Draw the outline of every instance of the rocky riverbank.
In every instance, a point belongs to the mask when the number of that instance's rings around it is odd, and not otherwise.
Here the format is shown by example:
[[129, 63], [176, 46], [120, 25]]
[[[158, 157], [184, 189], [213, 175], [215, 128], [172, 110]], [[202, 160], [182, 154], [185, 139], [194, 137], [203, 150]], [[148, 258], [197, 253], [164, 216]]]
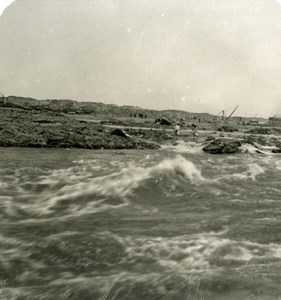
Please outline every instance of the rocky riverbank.
[[[100, 122], [95, 122], [71, 118], [66, 114], [57, 112], [43, 111], [38, 111], [15, 108], [0, 107], [0, 146], [5, 147], [48, 147], [71, 148], [98, 149], [159, 149], [162, 144], [175, 144], [175, 137], [171, 126], [162, 126], [159, 128], [142, 128], [126, 127], [126, 131], [118, 127], [118, 123], [114, 128]], [[261, 152], [263, 147], [270, 147], [273, 153], [281, 153], [281, 137], [273, 134], [273, 129], [264, 128], [258, 128], [258, 134], [252, 129], [251, 133], [233, 132], [222, 133], [220, 132], [200, 131], [198, 143], [203, 144], [202, 148], [204, 152], [215, 154], [226, 154], [235, 153], [243, 151], [243, 144], [249, 144], [256, 148], [257, 152]], [[182, 130], [179, 139], [185, 141], [189, 141], [193, 140], [192, 135], [190, 130]]]
[[166, 137], [158, 133], [154, 138], [148, 138], [148, 136], [142, 136], [139, 132], [134, 136], [131, 131], [129, 136], [123, 136], [115, 132], [112, 128], [107, 128], [98, 123], [79, 121], [69, 118], [63, 114], [59, 113], [43, 112], [37, 112], [15, 108], [0, 108], [0, 146], [5, 147], [19, 146], [20, 147], [50, 147], [73, 148], [98, 149], [156, 149], [160, 148], [158, 141]]
[[217, 137], [213, 136], [207, 138], [206, 142], [203, 148], [203, 151], [212, 154], [231, 154], [241, 152], [247, 152], [243, 146], [244, 145], [251, 145], [254, 152], [267, 154], [271, 152], [272, 153], [281, 153], [281, 137], [274, 136], [250, 135], [246, 134], [242, 135], [231, 136], [231, 134], [227, 137]]

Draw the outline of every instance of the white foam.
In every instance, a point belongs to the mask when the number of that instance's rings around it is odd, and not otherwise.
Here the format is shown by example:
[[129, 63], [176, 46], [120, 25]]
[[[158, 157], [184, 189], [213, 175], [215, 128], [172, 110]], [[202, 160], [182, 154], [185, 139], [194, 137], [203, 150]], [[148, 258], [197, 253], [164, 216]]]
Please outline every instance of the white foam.
[[281, 170], [281, 160], [277, 160], [275, 163], [276, 168], [279, 170]]
[[273, 155], [272, 150], [274, 149], [278, 149], [274, 146], [263, 146], [259, 144], [255, 143], [253, 144], [255, 145], [249, 144], [242, 144], [240, 147], [240, 149], [241, 151], [246, 153], [257, 154], [257, 153], [267, 155]]
[[178, 141], [176, 141], [174, 145], [170, 145], [162, 146], [162, 149], [167, 149], [172, 151], [176, 153], [191, 153], [195, 154], [202, 153], [202, 144], [201, 144], [194, 142], [187, 142], [180, 140]]
[[[179, 155], [175, 158], [171, 158], [165, 159], [157, 164], [144, 167], [137, 166], [127, 162], [127, 166], [120, 169], [114, 173], [98, 176], [99, 173], [106, 173], [107, 169], [97, 173], [96, 167], [97, 167], [96, 161], [87, 162], [79, 160], [75, 166], [65, 169], [54, 170], [48, 174], [38, 176], [38, 181], [34, 182], [26, 181], [17, 187], [22, 189], [17, 196], [17, 201], [5, 201], [6, 211], [11, 214], [19, 210], [23, 212], [28, 211], [28, 215], [41, 216], [58, 217], [56, 214], [57, 207], [64, 208], [64, 217], [76, 216], [104, 211], [110, 209], [114, 209], [123, 207], [129, 204], [128, 196], [145, 181], [154, 178], [156, 179], [167, 175], [174, 183], [179, 179], [178, 176], [194, 185], [200, 184], [209, 181], [201, 175], [200, 170], [191, 162]], [[35, 194], [34, 189], [40, 189], [40, 194]], [[107, 201], [109, 199], [115, 199], [113, 204]], [[27, 184], [27, 188], [23, 187]], [[30, 190], [29, 184], [32, 188]]]
[[60, 191], [46, 201], [45, 212], [46, 213], [59, 202], [86, 196], [95, 195], [101, 199], [99, 200], [88, 204], [81, 212], [85, 213], [86, 211], [92, 212], [97, 206], [103, 210], [112, 207], [106, 204], [100, 205], [98, 204], [105, 202], [106, 197], [112, 196], [116, 196], [123, 199], [121, 206], [129, 204], [128, 203], [125, 198], [143, 182], [143, 181], [160, 174], [171, 173], [180, 175], [189, 180], [193, 185], [207, 180], [202, 177], [201, 173], [193, 163], [179, 156], [174, 159], [167, 159], [154, 166], [145, 168], [141, 167], [131, 166], [113, 174], [94, 178], [91, 179], [86, 182], [81, 182], [71, 185], [64, 186]]
[[201, 174], [201, 171], [190, 161], [179, 155], [174, 159], [168, 159], [163, 161], [154, 167], [149, 168], [149, 174], [150, 176], [155, 174], [156, 173], [162, 173], [168, 171], [183, 175], [183, 176], [191, 181], [191, 183], [195, 184], [200, 182], [207, 181]]
[[256, 163], [248, 163], [246, 167], [247, 169], [240, 173], [236, 173], [222, 177], [221, 179], [228, 178], [233, 178], [241, 180], [250, 179], [254, 181], [255, 181], [257, 176], [262, 174], [265, 173], [265, 169], [263, 167]]
[[202, 233], [204, 234], [177, 236], [172, 238], [148, 237], [133, 237], [118, 238], [122, 242], [126, 250], [126, 255], [123, 260], [124, 262], [136, 264], [148, 258], [156, 261], [167, 272], [171, 271], [180, 274], [191, 274], [211, 272], [219, 272], [223, 265], [229, 265], [230, 262], [235, 262], [243, 265], [252, 260], [266, 260], [281, 258], [281, 245], [272, 243], [268, 244], [262, 244], [241, 240], [232, 240], [213, 233]]
[[255, 163], [253, 163], [248, 165], [248, 169], [245, 173], [245, 176], [252, 179], [253, 180], [255, 180], [258, 175], [265, 173], [265, 169], [259, 165]]

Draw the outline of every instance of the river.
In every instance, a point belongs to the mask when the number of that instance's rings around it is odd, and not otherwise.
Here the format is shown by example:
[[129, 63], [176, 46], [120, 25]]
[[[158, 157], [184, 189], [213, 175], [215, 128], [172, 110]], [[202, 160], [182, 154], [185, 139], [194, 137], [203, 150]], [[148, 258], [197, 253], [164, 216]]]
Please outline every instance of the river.
[[281, 291], [281, 184], [280, 179], [281, 155], [258, 154], [253, 151], [232, 155], [211, 155], [203, 153], [199, 144], [181, 142], [176, 146], [167, 146], [159, 150], [92, 151], [88, 150], [54, 149], [0, 148], [0, 300], [72, 299], [97, 300], [186, 300], [254, 299], [263, 300], [280, 299]]

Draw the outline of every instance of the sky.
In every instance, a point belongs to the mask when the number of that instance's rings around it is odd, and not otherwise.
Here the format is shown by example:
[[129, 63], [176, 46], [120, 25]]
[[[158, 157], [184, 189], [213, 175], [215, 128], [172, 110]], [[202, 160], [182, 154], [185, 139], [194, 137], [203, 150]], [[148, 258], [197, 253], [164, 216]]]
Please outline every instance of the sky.
[[137, 106], [153, 109], [178, 109], [193, 112], [205, 112], [217, 114], [223, 109], [228, 115], [239, 104], [235, 115], [269, 117], [281, 113], [281, 0], [111, 0], [0, 0], [0, 92], [7, 96], [13, 95], [43, 99], [68, 99]]

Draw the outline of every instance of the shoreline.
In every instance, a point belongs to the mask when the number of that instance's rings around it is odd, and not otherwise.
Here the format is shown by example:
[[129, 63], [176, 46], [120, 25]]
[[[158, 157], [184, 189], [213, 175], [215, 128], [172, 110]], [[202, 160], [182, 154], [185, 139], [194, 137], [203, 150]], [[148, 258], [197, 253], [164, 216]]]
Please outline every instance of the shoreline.
[[[171, 126], [157, 126], [151, 120], [151, 125], [146, 122], [144, 127], [120, 124], [105, 124], [101, 121], [94, 123], [92, 119], [88, 120], [78, 120], [65, 114], [43, 111], [39, 113], [28, 110], [16, 108], [0, 108], [0, 147], [19, 147], [42, 148], [74, 148], [98, 150], [99, 149], [109, 150], [132, 149], [159, 149], [163, 145], [170, 145], [182, 141], [187, 142], [194, 141], [191, 129], [186, 126], [180, 130], [180, 134], [178, 138], [175, 137], [174, 130]], [[219, 131], [209, 128], [199, 128], [198, 132], [199, 138], [195, 142], [203, 144], [203, 151], [216, 154], [219, 153], [234, 153], [239, 151], [241, 144], [249, 143], [258, 148], [257, 144], [264, 146], [272, 146], [281, 152], [281, 134], [275, 128], [276, 134], [259, 134], [251, 133], [248, 127], [244, 129], [248, 132], [235, 131], [231, 132]], [[211, 152], [205, 147], [211, 145]], [[262, 131], [260, 126], [257, 131]], [[266, 128], [269, 133], [270, 129]], [[255, 128], [251, 130], [255, 132]], [[222, 150], [218, 150], [219, 146]]]

